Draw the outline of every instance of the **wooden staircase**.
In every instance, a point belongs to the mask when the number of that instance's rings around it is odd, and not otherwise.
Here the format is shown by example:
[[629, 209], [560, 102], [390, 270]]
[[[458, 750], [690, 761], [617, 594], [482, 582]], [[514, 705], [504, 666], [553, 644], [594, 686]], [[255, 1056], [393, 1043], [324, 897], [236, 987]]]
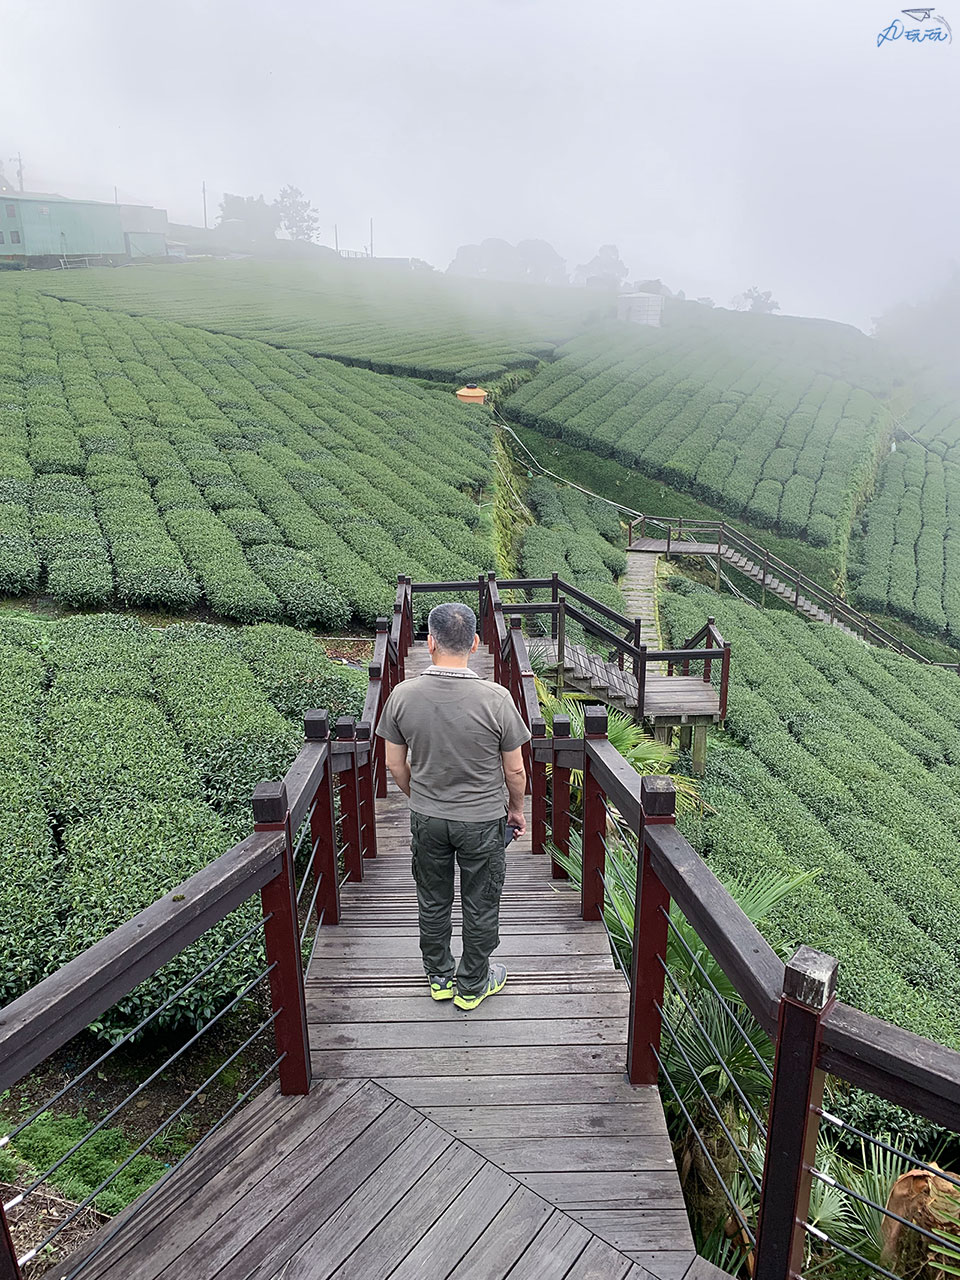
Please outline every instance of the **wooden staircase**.
[[850, 635], [857, 635], [855, 631], [802, 594], [796, 582], [785, 582], [732, 547], [723, 544], [720, 548], [720, 558], [738, 572], [760, 585], [794, 607], [795, 611], [813, 620], [833, 625]]

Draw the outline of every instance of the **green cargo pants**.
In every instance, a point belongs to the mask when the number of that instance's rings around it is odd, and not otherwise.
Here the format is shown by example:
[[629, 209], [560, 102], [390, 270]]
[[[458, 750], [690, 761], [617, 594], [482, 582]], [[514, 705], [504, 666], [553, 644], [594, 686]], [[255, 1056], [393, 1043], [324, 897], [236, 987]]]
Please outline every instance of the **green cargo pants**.
[[454, 858], [460, 867], [463, 954], [456, 972], [457, 989], [464, 995], [476, 995], [487, 986], [490, 955], [499, 943], [499, 904], [506, 871], [505, 836], [506, 818], [480, 822], [456, 822], [411, 811], [412, 869], [417, 888], [421, 949], [426, 972], [430, 977], [454, 978], [454, 962], [451, 946], [454, 887]]

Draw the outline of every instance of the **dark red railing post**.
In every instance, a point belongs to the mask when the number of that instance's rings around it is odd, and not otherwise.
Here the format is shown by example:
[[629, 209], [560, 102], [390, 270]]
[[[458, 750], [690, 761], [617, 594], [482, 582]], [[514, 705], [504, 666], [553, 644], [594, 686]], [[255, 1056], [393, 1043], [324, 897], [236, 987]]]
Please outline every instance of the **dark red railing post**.
[[316, 906], [318, 921], [328, 925], [340, 923], [339, 874], [334, 804], [332, 757], [330, 751], [329, 716], [326, 710], [307, 711], [304, 720], [306, 741], [327, 743], [328, 751], [323, 775], [314, 799], [310, 817], [312, 846], [314, 850], [314, 877], [319, 883]]
[[[551, 574], [551, 601], [554, 606], [559, 605], [559, 575], [556, 571]], [[551, 614], [551, 638], [556, 642], [558, 634], [558, 611], [555, 609]]]
[[280, 873], [261, 890], [267, 960], [269, 965], [272, 1007], [276, 1015], [274, 1030], [278, 1056], [282, 1055], [279, 1070], [281, 1094], [306, 1094], [310, 1090], [311, 1070], [293, 859], [292, 836], [285, 783], [267, 782], [258, 785], [252, 798], [256, 832], [279, 831], [285, 835]]
[[670, 777], [650, 775], [641, 778], [641, 829], [638, 835], [637, 881], [634, 914], [634, 931], [631, 968], [630, 1003], [627, 1051], [627, 1073], [632, 1085], [656, 1085], [659, 1068], [656, 1055], [660, 1049], [661, 1015], [664, 993], [665, 973], [660, 961], [666, 958], [670, 897], [653, 870], [644, 832], [651, 825], [675, 825], [675, 785]]
[[[709, 649], [713, 647], [713, 629], [715, 625], [715, 619], [712, 617], [708, 617], [705, 638], [705, 648]], [[704, 660], [704, 672], [703, 679], [705, 683], [710, 683], [711, 678], [712, 662], [711, 657]]]
[[[559, 852], [570, 855], [571, 804], [570, 768], [560, 762], [564, 739], [570, 739], [570, 716], [554, 715], [552, 728], [554, 752], [552, 771], [552, 797], [551, 812], [553, 843]], [[553, 858], [551, 867], [552, 879], [569, 879], [568, 872]]]
[[356, 725], [357, 753], [358, 797], [362, 854], [363, 858], [375, 858], [377, 854], [376, 819], [373, 772], [374, 746], [371, 740], [371, 725], [365, 721], [361, 721]]
[[644, 642], [638, 645], [640, 651], [635, 672], [638, 684], [637, 705], [636, 715], [638, 719], [642, 718], [645, 707], [645, 693], [647, 658], [647, 646]]
[[834, 1001], [838, 962], [832, 957], [802, 946], [786, 966], [780, 1005], [770, 1109], [758, 1221], [754, 1280], [792, 1280], [800, 1275], [803, 1264], [810, 1194], [825, 1077], [817, 1062], [822, 1025]]
[[719, 714], [722, 722], [726, 717], [731, 650], [730, 642], [725, 642], [723, 647], [721, 665], [721, 683], [719, 703]]
[[530, 744], [531, 750], [531, 853], [544, 854], [547, 837], [547, 781], [546, 762], [542, 757], [544, 748], [548, 746], [544, 719], [534, 719], [531, 724], [532, 740]]
[[605, 855], [606, 815], [603, 792], [592, 768], [589, 752], [589, 742], [607, 738], [607, 712], [602, 706], [586, 707], [584, 715], [585, 735], [581, 872], [581, 917], [586, 920], [598, 920], [602, 918], [604, 887], [601, 877], [605, 867]]
[[360, 806], [357, 758], [356, 725], [353, 716], [338, 717], [335, 726], [335, 738], [338, 743], [347, 744], [347, 749], [338, 754], [341, 768], [338, 774], [338, 794], [342, 819], [342, 837], [344, 845], [344, 864], [348, 879], [352, 882], [363, 881], [363, 865], [360, 829]]
[[503, 674], [504, 668], [504, 659], [501, 637], [502, 615], [502, 603], [498, 598], [495, 602], [491, 627], [491, 640], [494, 662], [494, 678], [497, 683], [504, 684]]
[[22, 1280], [22, 1274], [19, 1266], [11, 1232], [2, 1204], [0, 1204], [0, 1280]]
[[[402, 682], [405, 677], [405, 653], [403, 641], [404, 633], [403, 611], [404, 605], [399, 587], [393, 608], [394, 621], [391, 630], [391, 635], [396, 637], [396, 683]], [[402, 583], [403, 579], [397, 579]]]
[[407, 575], [404, 579], [405, 588], [404, 599], [405, 605], [403, 617], [404, 621], [404, 656], [408, 653], [414, 639], [414, 629], [412, 579]]
[[[383, 664], [371, 664], [368, 670], [368, 677], [371, 681], [380, 679], [380, 693], [375, 720], [371, 727], [373, 747], [373, 771], [376, 797], [383, 798], [387, 795], [387, 775], [385, 757], [385, 740], [376, 735], [375, 731], [386, 702], [393, 688], [392, 675], [389, 659], [388, 642], [382, 644]], [[377, 628], [378, 644], [381, 636], [387, 633], [388, 626], [386, 618], [377, 618]]]

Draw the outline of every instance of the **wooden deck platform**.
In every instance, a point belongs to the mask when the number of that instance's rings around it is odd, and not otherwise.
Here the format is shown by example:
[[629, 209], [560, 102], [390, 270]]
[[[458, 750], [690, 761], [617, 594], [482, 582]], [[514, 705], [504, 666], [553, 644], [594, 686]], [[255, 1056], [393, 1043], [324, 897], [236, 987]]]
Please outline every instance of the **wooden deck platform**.
[[[656, 674], [651, 663], [646, 676], [642, 719], [655, 727], [715, 724], [720, 722], [720, 700], [717, 688], [698, 676]], [[567, 643], [564, 653], [564, 683], [571, 688], [596, 693], [598, 700], [635, 712], [638, 706], [638, 682], [629, 670], [620, 671], [614, 663], [604, 662], [599, 655], [587, 652], [581, 645]], [[530, 642], [531, 653], [538, 656], [546, 668], [557, 668], [557, 642], [548, 637], [537, 637]]]
[[[315, 1084], [307, 1098], [281, 1097], [274, 1087], [241, 1111], [140, 1207], [134, 1205], [86, 1245], [82, 1280], [496, 1280], [708, 1280], [722, 1274], [696, 1257], [657, 1089], [630, 1087], [624, 1071], [628, 989], [612, 960], [603, 924], [581, 921], [575, 889], [551, 879], [549, 859], [530, 853], [529, 836], [511, 847], [501, 913], [500, 958], [510, 971], [505, 991], [468, 1013], [430, 1001], [420, 959], [406, 800], [395, 788], [377, 804], [379, 856], [365, 863], [365, 880], [342, 891], [342, 924], [323, 931], [306, 985]], [[425, 665], [425, 646], [415, 646], [408, 661], [408, 678]], [[45, 1280], [66, 1280], [76, 1258], [48, 1272]], [[488, 675], [489, 658], [481, 653], [475, 665]]]
[[720, 552], [720, 548], [717, 542], [705, 543], [686, 541], [670, 541], [669, 548], [666, 539], [644, 537], [633, 540], [628, 547], [628, 551], [643, 552], [657, 554], [686, 555], [708, 555], [717, 556]]

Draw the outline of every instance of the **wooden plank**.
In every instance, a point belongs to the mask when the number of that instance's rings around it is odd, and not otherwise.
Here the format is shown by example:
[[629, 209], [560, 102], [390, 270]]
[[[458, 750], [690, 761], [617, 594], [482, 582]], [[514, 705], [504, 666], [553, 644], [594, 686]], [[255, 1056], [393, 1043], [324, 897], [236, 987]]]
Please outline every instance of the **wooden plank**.
[[672, 1166], [668, 1170], [624, 1171], [591, 1173], [587, 1176], [578, 1171], [564, 1172], [510, 1172], [521, 1182], [564, 1211], [598, 1209], [625, 1210], [684, 1209], [684, 1202], [675, 1170]]
[[[545, 1098], [553, 1102], [589, 1104], [635, 1101], [637, 1091], [627, 1082], [624, 1069], [613, 1073], [584, 1074], [478, 1075], [393, 1077], [383, 1083], [388, 1090], [414, 1107], [448, 1105], [476, 1106], [491, 1105], [542, 1105]], [[503, 1061], [504, 1055], [500, 1053], [501, 1067], [512, 1065]]]
[[[95, 1249], [103, 1247], [96, 1261], [97, 1274], [109, 1268], [158, 1222], [174, 1216], [182, 1203], [190, 1198], [234, 1160], [247, 1158], [246, 1152], [267, 1129], [275, 1132], [293, 1107], [302, 1100], [296, 1096], [282, 1096], [275, 1085], [256, 1097], [236, 1116], [216, 1133], [173, 1174], [168, 1179], [165, 1185], [141, 1196], [107, 1224], [78, 1250], [51, 1269], [46, 1280], [61, 1280]], [[318, 1095], [336, 1090], [345, 1098], [360, 1088], [360, 1081], [346, 1082], [319, 1082], [313, 1087]], [[92, 1276], [94, 1264], [90, 1264], [87, 1274]]]
[[[390, 979], [399, 971], [407, 976], [422, 978], [422, 964], [417, 957], [404, 958], [401, 967], [393, 956], [348, 958], [333, 955], [324, 957], [321, 970], [325, 980], [360, 980], [373, 977]], [[559, 960], [552, 956], [527, 955], [513, 956], [514, 966], [524, 973], [555, 973], [558, 969], [566, 976], [611, 972], [613, 964], [608, 947], [606, 955], [565, 955]]]
[[484, 1166], [482, 1158], [461, 1144], [453, 1142], [435, 1163], [383, 1218], [375, 1232], [366, 1238], [334, 1272], [331, 1280], [385, 1280], [416, 1245], [424, 1233], [425, 1225], [438, 1219]]
[[[203, 1148], [196, 1155], [196, 1162], [188, 1161], [163, 1192], [143, 1206], [125, 1229], [108, 1243], [83, 1273], [86, 1280], [122, 1274], [125, 1280], [149, 1280], [180, 1255], [185, 1247], [221, 1215], [225, 1207], [249, 1191], [253, 1191], [274, 1165], [303, 1143], [311, 1141], [317, 1130], [360, 1091], [361, 1081], [323, 1081], [316, 1084], [307, 1098], [290, 1099], [298, 1105], [273, 1109], [273, 1122], [258, 1131], [254, 1120], [251, 1142], [239, 1144], [233, 1159], [223, 1161], [219, 1168], [207, 1162]], [[109, 1223], [79, 1252], [84, 1255], [113, 1235], [113, 1223]], [[45, 1280], [59, 1280], [72, 1269], [72, 1259], [60, 1264]], [[245, 1109], [230, 1122], [241, 1135], [245, 1126]]]
[[593, 1171], [661, 1170], [674, 1168], [672, 1149], [666, 1133], [659, 1135], [619, 1137], [606, 1136], [602, 1142], [586, 1137], [552, 1137], [474, 1138], [470, 1144], [483, 1155], [508, 1172], [562, 1172], [574, 1169], [586, 1176]]
[[502, 1046], [612, 1044], [625, 1047], [627, 1019], [511, 1019], [500, 1021], [474, 1021], [467, 1015], [459, 1017], [453, 1016], [445, 1022], [397, 1022], [392, 1025], [359, 1023], [314, 1024], [309, 1028], [311, 1050], [385, 1050], [399, 1048], [472, 1048]]
[[[404, 1109], [395, 1107], [392, 1097], [368, 1082], [321, 1125], [322, 1136], [300, 1143], [278, 1161], [271, 1161], [266, 1167], [241, 1169], [238, 1187], [220, 1187], [220, 1195], [196, 1225], [200, 1231], [185, 1232], [183, 1219], [176, 1225], [176, 1254], [164, 1250], [159, 1268], [155, 1249], [142, 1259], [138, 1248], [135, 1268], [128, 1272], [129, 1280], [155, 1280], [183, 1280], [184, 1276], [212, 1277], [263, 1230], [278, 1212], [277, 1206], [288, 1204], [380, 1116], [393, 1108], [398, 1122]], [[223, 1217], [223, 1203], [230, 1204], [229, 1218]]]
[[684, 1277], [684, 1280], [729, 1280], [729, 1274], [723, 1271], [712, 1263], [697, 1255]]
[[562, 1280], [592, 1238], [585, 1228], [562, 1213], [554, 1211], [509, 1273], [509, 1280]]
[[692, 1249], [628, 1251], [628, 1255], [641, 1267], [650, 1280], [684, 1280], [691, 1265], [696, 1259], [696, 1255]]
[[515, 1047], [507, 1054], [500, 1048], [480, 1047], [468, 1049], [407, 1049], [320, 1051], [310, 1053], [314, 1069], [321, 1077], [360, 1077], [379, 1080], [416, 1075], [439, 1077], [501, 1076], [506, 1067], [515, 1075], [541, 1075], [548, 1072], [560, 1072], [572, 1077], [597, 1073], [611, 1073], [624, 1066], [624, 1049], [620, 1046], [546, 1046], [528, 1045]]
[[[309, 1241], [310, 1266], [307, 1275], [325, 1275], [342, 1260], [337, 1241], [328, 1233], [321, 1235], [331, 1218], [353, 1198], [358, 1189], [374, 1179], [384, 1166], [426, 1122], [412, 1109], [395, 1104], [379, 1116], [310, 1182], [294, 1198], [268, 1205], [268, 1216], [256, 1234], [241, 1251], [210, 1276], [210, 1280], [235, 1280], [239, 1273], [247, 1280], [267, 1280]], [[358, 1208], [362, 1211], [368, 1204], [361, 1195]], [[327, 1265], [328, 1254], [332, 1265]]]
[[[313, 1280], [317, 1275], [329, 1276], [372, 1234], [376, 1238], [378, 1225], [432, 1166], [455, 1144], [433, 1124], [420, 1125], [374, 1173], [359, 1185], [354, 1192], [290, 1258], [282, 1272], [284, 1280]], [[272, 1273], [259, 1269], [247, 1275], [244, 1280], [271, 1280]]]
[[681, 1251], [687, 1249], [692, 1256], [694, 1251], [689, 1222], [684, 1209], [660, 1210], [647, 1214], [631, 1211], [590, 1209], [570, 1211], [570, 1215], [593, 1233], [601, 1236], [621, 1252], [632, 1254], [646, 1250]]
[[494, 1277], [506, 1276], [517, 1260], [528, 1248], [538, 1233], [555, 1211], [536, 1194], [523, 1187], [519, 1187], [476, 1242], [450, 1274], [449, 1280], [490, 1280]]
[[632, 1265], [631, 1260], [620, 1254], [603, 1241], [593, 1237], [567, 1273], [566, 1280], [624, 1280]]
[[[359, 1019], [368, 1024], [377, 1023], [447, 1021], [460, 1015], [462, 1011], [449, 1009], [446, 1002], [435, 1002], [427, 998], [423, 987], [388, 997], [362, 995], [352, 998], [329, 994], [319, 983], [307, 990], [308, 1017], [312, 1027], [322, 1022], [332, 1025]], [[535, 1012], [537, 1019], [562, 1020], [588, 1017], [611, 1018], [627, 1016], [627, 997], [625, 991], [557, 994], [517, 995], [509, 984], [502, 992], [462, 1016], [474, 1024], [489, 1021], [499, 1022], [514, 1019], [528, 1019]]]
[[[549, 996], [595, 994], [618, 995], [626, 992], [626, 983], [619, 971], [609, 974], [596, 973], [589, 979], [548, 974], [526, 975], [510, 972], [506, 992], [498, 995], [495, 1000], [507, 999], [509, 995], [520, 998]], [[405, 994], [412, 998], [419, 998], [425, 1002], [429, 1000], [424, 976], [391, 978], [389, 989], [393, 997], [402, 998]], [[347, 997], [356, 988], [345, 977], [335, 980], [331, 979], [321, 984], [315, 984], [313, 991], [315, 998], [322, 999], [320, 987], [334, 999]], [[449, 1016], [456, 1016], [449, 1009]]]
[[[562, 1105], [545, 1100], [542, 1106], [505, 1105], [420, 1107], [420, 1112], [457, 1137], [467, 1141], [486, 1138], [590, 1136], [604, 1140], [609, 1136], [660, 1136], [667, 1133], [660, 1098], [632, 1103], [592, 1103], [588, 1106], [568, 1103]], [[646, 1090], [637, 1088], [635, 1092], [641, 1096]]]
[[[499, 956], [546, 956], [552, 959], [569, 956], [599, 955], [609, 959], [611, 948], [601, 925], [597, 931], [583, 931], [567, 936], [558, 933], [542, 934], [512, 932], [503, 936], [495, 953]], [[419, 937], [408, 934], [386, 933], [382, 936], [357, 938], [345, 937], [338, 928], [335, 936], [321, 934], [321, 940], [317, 947], [315, 964], [337, 959], [363, 961], [372, 959], [383, 960], [421, 958]]]
[[391, 1280], [422, 1280], [426, 1277], [446, 1277], [486, 1229], [502, 1208], [519, 1189], [515, 1181], [489, 1164], [485, 1164], [476, 1176], [446, 1210], [423, 1233], [418, 1243], [390, 1275]]

